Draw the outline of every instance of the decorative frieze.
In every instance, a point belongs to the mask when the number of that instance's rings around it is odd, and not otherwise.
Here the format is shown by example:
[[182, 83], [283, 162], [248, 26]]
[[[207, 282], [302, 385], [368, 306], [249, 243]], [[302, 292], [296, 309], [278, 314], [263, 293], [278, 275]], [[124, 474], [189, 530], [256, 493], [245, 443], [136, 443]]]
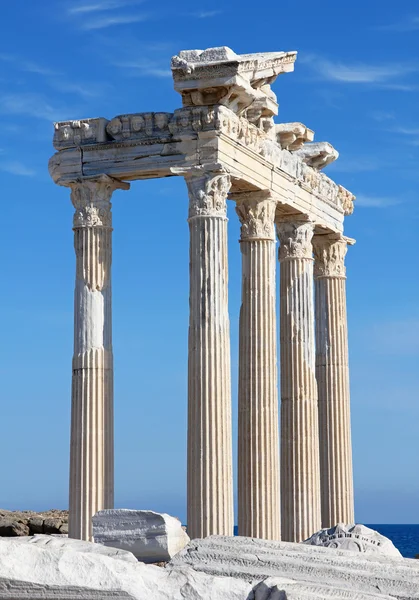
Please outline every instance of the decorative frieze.
[[103, 118], [90, 118], [92, 119], [74, 120], [54, 123], [54, 131], [53, 144], [55, 149], [60, 150], [72, 147], [80, 146], [86, 144], [92, 144], [101, 143], [107, 140], [106, 129], [107, 119]]

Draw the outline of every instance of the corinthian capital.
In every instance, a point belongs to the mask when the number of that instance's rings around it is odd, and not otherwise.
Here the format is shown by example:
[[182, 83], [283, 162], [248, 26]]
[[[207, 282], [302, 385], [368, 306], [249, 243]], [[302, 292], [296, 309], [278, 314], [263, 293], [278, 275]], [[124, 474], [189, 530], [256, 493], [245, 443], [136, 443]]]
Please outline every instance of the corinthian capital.
[[333, 277], [346, 278], [346, 269], [344, 264], [348, 243], [353, 245], [354, 241], [342, 236], [330, 235], [316, 235], [313, 239], [313, 247], [315, 260], [314, 267], [314, 278], [329, 277]]
[[233, 195], [236, 202], [236, 211], [241, 223], [241, 241], [264, 240], [275, 240], [275, 228], [274, 224], [276, 207], [276, 202], [269, 193], [263, 192], [246, 192]]
[[280, 261], [288, 259], [300, 258], [307, 259], [312, 259], [312, 240], [314, 229], [314, 225], [311, 221], [288, 218], [277, 223], [277, 234], [280, 242], [279, 257]]
[[196, 171], [185, 176], [188, 189], [189, 201], [189, 218], [208, 216], [226, 218], [227, 207], [226, 203], [227, 195], [230, 189], [231, 183], [230, 177], [227, 173], [213, 172], [204, 172]]
[[112, 228], [112, 223], [111, 203], [110, 201], [112, 194], [116, 189], [122, 189], [127, 190], [130, 186], [128, 183], [120, 181], [106, 175], [93, 179], [85, 179], [76, 181], [69, 184], [71, 188], [71, 200], [75, 209], [73, 220], [73, 225], [74, 229], [86, 227], [97, 227]]

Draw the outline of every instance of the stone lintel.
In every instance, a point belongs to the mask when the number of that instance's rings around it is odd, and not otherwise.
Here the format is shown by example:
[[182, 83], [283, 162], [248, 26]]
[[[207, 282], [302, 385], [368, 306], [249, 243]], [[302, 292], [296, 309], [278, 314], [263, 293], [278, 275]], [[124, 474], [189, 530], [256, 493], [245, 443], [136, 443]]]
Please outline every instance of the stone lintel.
[[[285, 151], [264, 131], [222, 105], [211, 107], [185, 107], [172, 113], [141, 113], [120, 116], [108, 121], [104, 119], [90, 119], [74, 122], [67, 121], [55, 125], [54, 143], [60, 150], [50, 159], [50, 174], [57, 184], [66, 185], [75, 180], [106, 174], [119, 180], [131, 180], [164, 177], [181, 174], [180, 170], [219, 164], [232, 174], [232, 191], [264, 190], [270, 191], [293, 210], [308, 214], [314, 210], [316, 224], [332, 231], [342, 231], [343, 216], [352, 213], [354, 196], [347, 190], [304, 162], [297, 152]], [[108, 139], [104, 141], [94, 141], [103, 139], [105, 129]], [[87, 134], [89, 127], [94, 129], [92, 135]]]

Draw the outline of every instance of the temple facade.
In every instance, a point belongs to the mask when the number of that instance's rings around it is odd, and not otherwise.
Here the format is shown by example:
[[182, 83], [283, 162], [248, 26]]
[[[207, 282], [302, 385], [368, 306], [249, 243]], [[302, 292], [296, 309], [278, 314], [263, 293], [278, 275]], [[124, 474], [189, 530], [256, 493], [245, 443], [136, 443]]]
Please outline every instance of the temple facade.
[[[240, 314], [238, 432], [238, 535], [300, 542], [321, 528], [354, 521], [344, 258], [348, 247], [355, 242], [344, 235], [344, 217], [352, 213], [354, 196], [321, 172], [339, 154], [328, 142], [314, 142], [314, 132], [301, 123], [275, 123], [279, 107], [271, 85], [279, 75], [293, 71], [297, 52], [238, 55], [227, 47], [182, 52], [171, 60], [174, 84], [182, 99], [182, 107], [173, 112], [141, 113], [55, 123], [54, 154], [48, 167], [55, 183], [68, 187], [75, 210], [73, 223], [76, 260], [75, 315], [71, 427], [69, 536], [91, 540], [91, 517], [100, 509], [113, 507], [113, 376], [111, 287], [112, 231], [111, 197], [115, 189], [129, 190], [129, 181], [172, 176], [184, 177], [189, 201], [190, 260], [190, 305], [188, 367], [188, 500], [187, 525], [190, 538], [234, 534], [229, 313], [228, 309], [227, 200], [234, 202], [241, 225], [242, 303]], [[277, 350], [277, 301], [276, 297], [277, 239], [280, 277], [279, 317], [280, 346]], [[281, 383], [278, 402], [278, 369]]]

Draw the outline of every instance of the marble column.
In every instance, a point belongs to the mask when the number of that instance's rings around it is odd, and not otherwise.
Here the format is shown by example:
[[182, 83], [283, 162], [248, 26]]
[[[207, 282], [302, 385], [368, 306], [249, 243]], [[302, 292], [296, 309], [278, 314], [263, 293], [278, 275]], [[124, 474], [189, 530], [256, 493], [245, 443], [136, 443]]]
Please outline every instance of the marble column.
[[279, 257], [280, 263], [280, 324], [281, 392], [281, 501], [282, 537], [283, 541], [299, 542], [309, 537], [321, 527], [317, 384], [315, 374], [315, 351], [312, 248], [313, 224], [308, 221], [299, 221], [294, 217], [277, 222], [277, 230], [280, 243]]
[[250, 192], [234, 195], [237, 213], [241, 222], [242, 282], [242, 303], [240, 313], [239, 354], [238, 442], [238, 535], [275, 540], [280, 540], [278, 413], [276, 327], [276, 294], [275, 217], [276, 203], [267, 192]]
[[322, 527], [331, 527], [339, 523], [354, 523], [354, 508], [350, 410], [346, 299], [346, 280], [344, 260], [347, 250], [348, 238], [336, 235], [316, 235], [313, 239], [315, 259], [314, 268], [316, 312], [316, 373], [318, 386], [321, 489]]
[[226, 213], [226, 199], [230, 186], [230, 178], [228, 174], [217, 172], [205, 172], [198, 170], [186, 176], [189, 198], [190, 258], [190, 305], [188, 371], [188, 438], [187, 523], [188, 533], [191, 538], [202, 538], [213, 534], [233, 535], [232, 440], [231, 403], [230, 344], [228, 306], [227, 220]]
[[73, 224], [76, 259], [75, 309], [71, 426], [70, 465], [69, 537], [85, 540], [91, 540], [91, 517], [99, 510], [113, 507], [114, 474], [113, 443], [113, 372], [111, 310], [111, 264], [112, 256], [111, 237], [112, 233], [111, 196], [115, 188], [128, 189], [129, 185], [104, 175], [96, 179], [86, 179], [71, 184], [71, 199], [75, 209]]

